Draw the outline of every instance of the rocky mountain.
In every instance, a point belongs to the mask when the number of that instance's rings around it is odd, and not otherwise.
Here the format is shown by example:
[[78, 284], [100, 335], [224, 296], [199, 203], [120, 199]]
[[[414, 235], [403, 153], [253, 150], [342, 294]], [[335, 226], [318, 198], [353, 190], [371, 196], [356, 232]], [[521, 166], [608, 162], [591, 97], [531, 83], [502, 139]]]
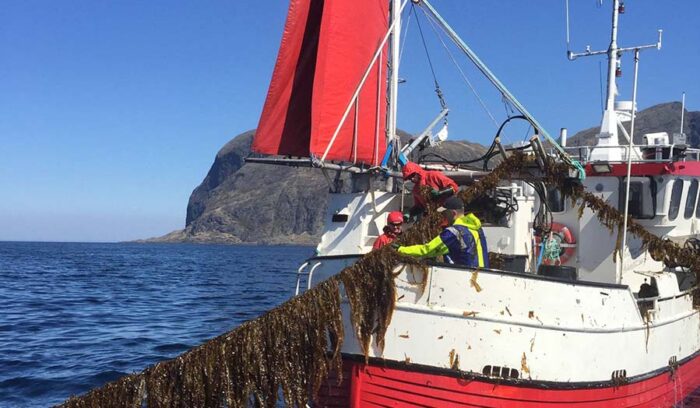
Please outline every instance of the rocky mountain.
[[[634, 142], [640, 145], [643, 141], [643, 135], [647, 133], [662, 132], [667, 132], [670, 136], [680, 130], [681, 112], [682, 104], [679, 102], [672, 102], [657, 105], [638, 112], [635, 122], [635, 127]], [[700, 146], [700, 112], [690, 112], [686, 111], [684, 118], [684, 132], [687, 138], [687, 143], [694, 147]], [[566, 142], [568, 146], [581, 145], [591, 145], [595, 144], [595, 137], [600, 128], [598, 126], [578, 132]], [[630, 131], [630, 122], [625, 122], [625, 127], [628, 132]], [[622, 135], [620, 135], [620, 143], [625, 143]]]
[[[162, 237], [145, 240], [151, 242], [239, 243], [290, 244], [313, 244], [319, 239], [328, 198], [329, 185], [319, 169], [248, 163], [244, 159], [249, 156], [254, 131], [248, 131], [233, 138], [217, 154], [213, 164], [204, 180], [193, 192], [188, 203], [185, 229], [172, 232]], [[479, 144], [459, 141], [443, 143], [440, 147], [427, 149], [420, 153], [436, 152], [449, 160], [466, 160], [478, 157], [485, 152], [485, 148]], [[402, 133], [402, 139], [411, 138], [408, 134]]]
[[[254, 243], [277, 244], [287, 243], [308, 244], [316, 243], [319, 238], [328, 197], [328, 183], [318, 169], [247, 163], [244, 159], [249, 156], [254, 131], [248, 131], [233, 138], [217, 154], [213, 164], [204, 180], [193, 192], [188, 203], [185, 229], [176, 231], [162, 237], [146, 240], [150, 242], [240, 243]], [[663, 131], [672, 132], [680, 127], [680, 103], [675, 102], [658, 105], [639, 112], [636, 121], [635, 142], [640, 143], [644, 133]], [[449, 160], [467, 160], [481, 156], [487, 150], [482, 145], [461, 141], [449, 141], [436, 148], [427, 149], [419, 154], [435, 153]], [[700, 112], [686, 112], [684, 128], [690, 144], [695, 147], [700, 146]], [[598, 127], [579, 132], [569, 139], [568, 145], [594, 143]], [[403, 133], [402, 138], [406, 140], [411, 136]]]

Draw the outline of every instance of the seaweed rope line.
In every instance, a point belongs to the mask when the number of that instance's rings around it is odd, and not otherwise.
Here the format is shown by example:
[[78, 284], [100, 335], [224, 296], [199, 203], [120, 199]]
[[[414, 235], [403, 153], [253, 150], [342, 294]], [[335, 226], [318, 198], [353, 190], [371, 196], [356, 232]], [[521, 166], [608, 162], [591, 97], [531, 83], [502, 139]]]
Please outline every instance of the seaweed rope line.
[[[145, 399], [148, 407], [193, 406], [219, 406], [238, 407], [246, 406], [251, 396], [262, 406], [275, 406], [280, 387], [286, 404], [302, 406], [313, 399], [332, 366], [342, 376], [340, 350], [344, 338], [339, 285], [343, 285], [350, 307], [351, 323], [364, 354], [368, 357], [370, 342], [373, 338], [379, 347], [383, 347], [383, 339], [390, 321], [395, 301], [394, 270], [400, 263], [425, 267], [419, 260], [398, 254], [388, 246], [380, 250], [364, 255], [356, 263], [301, 295], [291, 299], [260, 317], [191, 350], [174, 359], [159, 363], [143, 371], [108, 384], [79, 397], [74, 397], [63, 403], [64, 407], [98, 407], [119, 406], [140, 407]], [[432, 208], [428, 215], [403, 235], [402, 240], [406, 244], [423, 242], [439, 232], [439, 215]], [[506, 172], [500, 169], [488, 178], [490, 190]], [[474, 196], [480, 195], [478, 182], [465, 192]]]
[[[340, 350], [344, 340], [340, 288], [342, 283], [349, 304], [352, 328], [367, 359], [372, 338], [381, 350], [395, 304], [395, 270], [401, 263], [425, 269], [425, 264], [415, 259], [401, 255], [387, 246], [379, 250], [363, 255], [355, 264], [268, 312], [173, 359], [155, 364], [141, 372], [127, 376], [64, 402], [63, 407], [140, 407], [145, 403], [150, 407], [206, 406], [211, 407], [246, 407], [252, 399], [260, 406], [275, 407], [280, 389], [285, 403], [291, 406], [303, 406], [313, 400], [330, 370], [335, 370], [342, 379]], [[547, 182], [557, 187], [571, 199], [580, 201], [580, 214], [586, 206], [595, 212], [601, 224], [611, 229], [623, 225], [620, 212], [592, 193], [585, 191], [579, 183], [572, 183], [568, 178], [568, 165], [549, 159]], [[628, 224], [629, 231], [641, 239], [653, 259], [690, 268], [697, 275], [700, 269], [697, 250], [683, 247], [655, 236], [631, 219]], [[458, 194], [466, 203], [496, 187], [501, 180], [518, 175], [522, 178], [524, 168], [533, 160], [518, 152], [508, 157], [489, 174]], [[429, 214], [402, 235], [401, 244], [425, 242], [439, 232], [439, 214], [429, 208]]]

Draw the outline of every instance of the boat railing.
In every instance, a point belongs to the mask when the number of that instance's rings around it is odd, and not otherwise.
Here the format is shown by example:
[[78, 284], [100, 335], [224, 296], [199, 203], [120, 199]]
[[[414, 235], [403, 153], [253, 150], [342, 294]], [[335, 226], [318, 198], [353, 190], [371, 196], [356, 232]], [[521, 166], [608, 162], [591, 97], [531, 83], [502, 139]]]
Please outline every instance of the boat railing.
[[654, 301], [654, 302], [671, 300], [691, 295], [698, 289], [696, 287], [692, 287], [692, 288], [680, 291], [671, 295], [642, 297], [636, 297], [636, 300], [638, 303], [647, 301]]
[[[310, 261], [306, 261], [298, 268], [297, 273], [295, 292], [295, 296], [300, 294], [302, 278], [306, 279], [306, 290], [310, 289], [312, 281], [314, 271], [321, 265], [321, 262], [315, 262], [312, 266]], [[310, 264], [311, 265], [310, 269], [309, 268], [307, 273], [306, 271]]]
[[642, 318], [652, 322], [657, 316], [656, 314], [659, 309], [659, 303], [693, 295], [697, 288], [693, 286], [693, 288], [684, 290], [671, 295], [644, 297], [635, 297], [636, 302], [640, 311]]
[[[662, 144], [658, 145], [634, 145], [632, 148], [632, 163], [652, 163], [686, 161], [700, 161], [700, 149], [690, 148], [683, 144]], [[621, 145], [615, 145], [613, 146], [577, 146], [563, 147], [566, 153], [583, 164], [594, 162], [591, 158], [594, 150], [616, 150], [620, 151], [620, 159], [613, 161], [618, 162], [627, 162], [629, 155], [629, 146]], [[549, 153], [553, 154], [556, 152], [552, 149]]]

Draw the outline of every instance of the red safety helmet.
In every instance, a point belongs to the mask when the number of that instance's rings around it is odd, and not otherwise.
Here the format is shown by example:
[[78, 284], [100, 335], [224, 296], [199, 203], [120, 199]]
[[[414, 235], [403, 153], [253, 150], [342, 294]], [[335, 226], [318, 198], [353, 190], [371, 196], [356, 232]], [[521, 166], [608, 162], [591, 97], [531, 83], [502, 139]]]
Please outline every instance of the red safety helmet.
[[387, 221], [388, 224], [402, 224], [403, 222], [403, 214], [399, 211], [393, 211], [388, 214]]

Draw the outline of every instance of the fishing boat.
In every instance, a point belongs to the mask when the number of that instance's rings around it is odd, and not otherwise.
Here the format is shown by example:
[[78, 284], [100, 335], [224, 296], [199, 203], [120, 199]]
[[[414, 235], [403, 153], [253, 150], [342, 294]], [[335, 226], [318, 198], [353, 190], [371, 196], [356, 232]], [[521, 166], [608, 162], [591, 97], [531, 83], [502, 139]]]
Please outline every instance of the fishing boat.
[[[297, 294], [351, 265], [370, 250], [385, 224], [387, 213], [412, 207], [409, 183], [401, 178], [400, 166], [417, 146], [438, 142], [446, 133], [439, 129], [449, 110], [445, 105], [424, 132], [405, 144], [397, 135], [397, 111], [401, 18], [407, 8], [416, 8], [477, 67], [519, 113], [508, 118], [527, 121], [536, 133], [525, 146], [503, 146], [497, 136], [485, 159], [505, 160], [517, 150], [532, 157], [534, 179], [506, 179], [488, 194], [493, 211], [483, 222], [489, 250], [502, 261], [497, 267], [474, 269], [430, 259], [423, 268], [408, 266], [395, 270], [396, 304], [383, 344], [366, 350], [352, 335], [343, 344], [343, 369], [322, 385], [316, 406], [429, 406], [532, 407], [557, 406], [616, 407], [664, 407], [678, 405], [700, 385], [700, 316], [694, 304], [696, 275], [686, 267], [675, 265], [653, 254], [642, 236], [627, 233], [628, 220], [653, 235], [697, 251], [700, 225], [699, 185], [700, 151], [687, 146], [682, 132], [644, 134], [644, 144], [634, 144], [635, 94], [632, 102], [616, 101], [616, 78], [622, 53], [635, 53], [635, 73], [640, 51], [661, 48], [661, 32], [655, 44], [625, 48], [617, 46], [617, 21], [624, 6], [613, 0], [611, 42], [605, 51], [569, 52], [569, 59], [606, 54], [608, 61], [607, 96], [600, 131], [593, 146], [567, 146], [564, 132], [555, 140], [464, 42], [428, 0], [334, 0], [291, 0], [279, 54], [253, 145], [251, 162], [316, 167], [327, 177], [330, 195], [324, 230], [315, 255], [298, 268]], [[546, 159], [570, 165], [567, 178], [624, 215], [624, 226], [612, 228], [584, 203], [565, 198], [557, 187], [536, 179]], [[423, 167], [442, 170], [464, 188], [487, 176], [492, 168], [434, 161], [420, 163]], [[344, 304], [345, 333], [353, 333], [348, 302]]]

